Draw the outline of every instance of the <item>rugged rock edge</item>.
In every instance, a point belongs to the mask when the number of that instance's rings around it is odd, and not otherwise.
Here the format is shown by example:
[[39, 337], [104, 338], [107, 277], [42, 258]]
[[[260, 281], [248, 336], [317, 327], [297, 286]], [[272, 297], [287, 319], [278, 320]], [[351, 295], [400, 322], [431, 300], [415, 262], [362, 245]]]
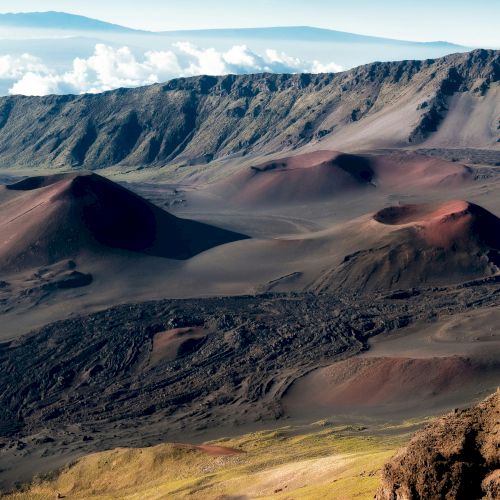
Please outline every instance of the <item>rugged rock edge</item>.
[[384, 468], [382, 475], [382, 484], [375, 497], [376, 500], [451, 499], [457, 500], [490, 499], [500, 498], [500, 391], [497, 392], [475, 407], [464, 410], [457, 410], [436, 420], [415, 435], [407, 447], [399, 451]]

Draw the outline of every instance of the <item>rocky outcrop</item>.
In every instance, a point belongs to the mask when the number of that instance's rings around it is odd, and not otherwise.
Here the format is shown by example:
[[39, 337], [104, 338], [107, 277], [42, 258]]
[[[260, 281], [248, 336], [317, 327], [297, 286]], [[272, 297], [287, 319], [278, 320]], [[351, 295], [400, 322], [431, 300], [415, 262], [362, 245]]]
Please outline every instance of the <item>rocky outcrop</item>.
[[400, 451], [384, 468], [382, 484], [375, 497], [378, 500], [463, 500], [486, 499], [491, 500], [500, 498], [500, 391], [473, 408], [464, 410], [457, 410], [435, 421], [417, 434], [406, 448]]

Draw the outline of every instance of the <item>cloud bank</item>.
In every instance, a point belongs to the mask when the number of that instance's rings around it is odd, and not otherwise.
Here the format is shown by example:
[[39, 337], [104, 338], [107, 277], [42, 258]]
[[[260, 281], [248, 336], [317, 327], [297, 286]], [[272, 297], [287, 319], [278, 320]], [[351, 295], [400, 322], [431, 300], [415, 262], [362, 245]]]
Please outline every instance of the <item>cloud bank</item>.
[[39, 95], [76, 93], [95, 93], [122, 87], [135, 87], [165, 81], [173, 78], [200, 75], [246, 74], [263, 72], [282, 73], [296, 73], [305, 72], [316, 73], [342, 71], [341, 67], [335, 63], [323, 64], [317, 61], [304, 61], [273, 49], [267, 49], [264, 55], [257, 54], [244, 45], [235, 45], [224, 53], [213, 48], [201, 48], [187, 42], [180, 42], [173, 45], [171, 50], [146, 52], [139, 58], [127, 47], [117, 48], [103, 44], [96, 44], [93, 55], [87, 58], [75, 58], [71, 68], [64, 72], [55, 72], [40, 59], [28, 54], [18, 57], [0, 56], [0, 80], [13, 80], [8, 94]]

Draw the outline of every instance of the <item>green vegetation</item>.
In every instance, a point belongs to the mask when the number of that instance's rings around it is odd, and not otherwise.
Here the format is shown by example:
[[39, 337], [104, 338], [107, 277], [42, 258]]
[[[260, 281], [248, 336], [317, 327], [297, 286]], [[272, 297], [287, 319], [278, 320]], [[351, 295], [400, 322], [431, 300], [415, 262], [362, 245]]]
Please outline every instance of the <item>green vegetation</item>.
[[409, 437], [409, 431], [415, 423], [393, 427], [387, 426], [369, 429], [353, 426], [338, 426], [322, 421], [303, 428], [286, 427], [273, 431], [257, 432], [234, 438], [222, 439], [208, 444], [240, 449], [245, 453], [226, 456], [211, 456], [194, 448], [181, 448], [168, 444], [139, 449], [120, 448], [86, 456], [56, 474], [51, 479], [37, 480], [24, 491], [11, 495], [10, 499], [55, 499], [57, 494], [73, 499], [156, 499], [167, 498], [214, 499], [234, 495], [243, 495], [249, 498], [275, 498], [314, 499], [318, 498], [351, 499], [371, 499], [378, 485], [380, 469], [389, 458]]

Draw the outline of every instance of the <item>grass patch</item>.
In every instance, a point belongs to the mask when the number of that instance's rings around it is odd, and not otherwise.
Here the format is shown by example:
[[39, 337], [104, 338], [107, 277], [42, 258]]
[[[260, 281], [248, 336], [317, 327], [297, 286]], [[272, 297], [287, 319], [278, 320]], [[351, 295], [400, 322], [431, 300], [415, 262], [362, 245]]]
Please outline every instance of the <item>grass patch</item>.
[[140, 449], [119, 448], [86, 456], [64, 469], [51, 480], [35, 481], [23, 491], [5, 497], [10, 499], [37, 500], [54, 499], [57, 493], [72, 499], [149, 499], [176, 498], [207, 499], [241, 495], [250, 498], [282, 498], [307, 499], [325, 498], [344, 499], [371, 499], [378, 485], [380, 469], [393, 453], [409, 439], [408, 427], [414, 426], [415, 422], [369, 429], [356, 426], [334, 426], [327, 422], [317, 422], [305, 428], [286, 427], [271, 431], [256, 432], [233, 438], [227, 438], [208, 443], [242, 450], [246, 453], [229, 456], [211, 456], [195, 449], [178, 448], [169, 443]]

